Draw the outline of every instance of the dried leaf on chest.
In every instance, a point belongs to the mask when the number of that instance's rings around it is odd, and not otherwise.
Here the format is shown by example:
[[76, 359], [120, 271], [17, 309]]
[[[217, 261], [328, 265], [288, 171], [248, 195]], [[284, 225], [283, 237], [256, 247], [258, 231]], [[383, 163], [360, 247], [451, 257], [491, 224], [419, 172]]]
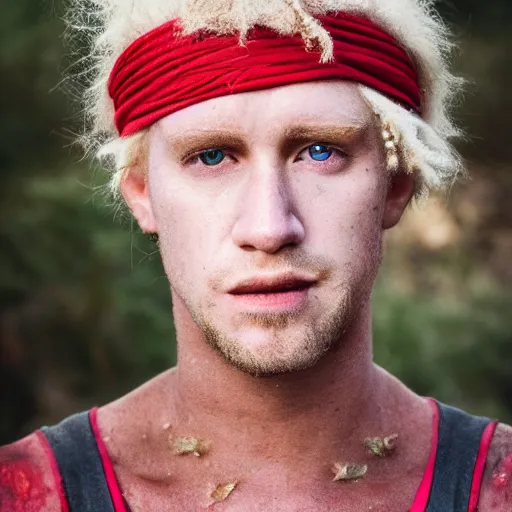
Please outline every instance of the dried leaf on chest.
[[395, 452], [396, 448], [396, 442], [398, 438], [398, 434], [394, 434], [386, 437], [377, 437], [369, 438], [365, 439], [364, 443], [366, 447], [370, 454], [380, 457], [386, 457], [390, 455]]
[[346, 464], [339, 463], [335, 463], [331, 470], [335, 474], [333, 481], [345, 481], [356, 480], [364, 477], [368, 470], [368, 466], [364, 464], [344, 463]]
[[213, 492], [209, 496], [216, 502], [220, 502], [226, 500], [230, 495], [236, 487], [238, 485], [238, 481], [234, 481], [229, 483], [217, 485]]
[[202, 456], [208, 452], [210, 447], [208, 443], [200, 439], [193, 437], [180, 437], [173, 439], [171, 435], [169, 439], [169, 443], [174, 450], [175, 455], [182, 455], [193, 454], [198, 457]]

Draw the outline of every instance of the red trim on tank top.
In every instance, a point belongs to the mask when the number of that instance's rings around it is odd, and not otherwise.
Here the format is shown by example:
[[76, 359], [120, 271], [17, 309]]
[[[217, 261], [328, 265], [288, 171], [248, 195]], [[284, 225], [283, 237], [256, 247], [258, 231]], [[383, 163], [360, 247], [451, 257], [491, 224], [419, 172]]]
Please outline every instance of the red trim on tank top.
[[492, 421], [485, 429], [481, 441], [475, 465], [473, 476], [468, 512], [477, 512], [480, 495], [483, 476], [489, 450], [498, 422], [499, 421]]
[[41, 430], [37, 430], [35, 433], [44, 451], [50, 466], [54, 482], [57, 488], [57, 492], [59, 499], [61, 512], [69, 512], [68, 504], [63, 485], [62, 479], [55, 456], [51, 447], [48, 440]]
[[438, 404], [434, 399], [428, 398], [427, 399], [433, 410], [432, 419], [432, 425], [431, 448], [428, 463], [421, 482], [412, 505], [409, 512], [424, 512], [427, 508], [432, 486], [436, 459], [439, 436], [439, 429], [440, 413]]
[[97, 406], [91, 409], [89, 415], [89, 419], [94, 436], [97, 444], [107, 483], [114, 507], [115, 512], [127, 512], [123, 497], [116, 478], [112, 463], [108, 455], [108, 451], [100, 434], [97, 418]]

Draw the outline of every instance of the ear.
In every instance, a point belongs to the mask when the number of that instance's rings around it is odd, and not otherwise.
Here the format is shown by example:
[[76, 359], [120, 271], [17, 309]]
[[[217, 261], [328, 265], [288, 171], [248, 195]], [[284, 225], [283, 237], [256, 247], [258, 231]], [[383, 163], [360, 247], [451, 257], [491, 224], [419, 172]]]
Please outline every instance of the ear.
[[401, 218], [414, 193], [415, 185], [415, 181], [412, 174], [399, 171], [391, 174], [388, 185], [388, 189], [382, 224], [382, 229], [389, 229], [395, 226]]
[[149, 189], [146, 174], [136, 166], [128, 168], [121, 181], [121, 191], [126, 202], [139, 225], [142, 231], [146, 233], [158, 233], [157, 223], [154, 216], [149, 194]]

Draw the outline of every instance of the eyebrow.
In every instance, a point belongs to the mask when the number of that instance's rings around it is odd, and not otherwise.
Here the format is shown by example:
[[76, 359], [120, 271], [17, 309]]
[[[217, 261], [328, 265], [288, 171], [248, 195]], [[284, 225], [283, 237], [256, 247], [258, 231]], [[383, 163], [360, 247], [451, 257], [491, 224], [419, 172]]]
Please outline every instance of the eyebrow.
[[227, 130], [207, 130], [196, 129], [186, 131], [168, 138], [170, 149], [177, 155], [183, 157], [191, 154], [195, 152], [211, 148], [224, 147], [229, 147], [246, 148], [247, 145], [243, 138], [238, 133]]
[[[358, 124], [298, 124], [286, 127], [283, 134], [279, 136], [278, 144], [281, 151], [290, 152], [300, 145], [309, 142], [319, 142], [335, 144], [356, 144], [366, 139], [370, 122]], [[248, 145], [241, 133], [227, 130], [193, 129], [168, 137], [169, 145], [173, 153], [182, 158], [186, 156], [205, 149], [223, 147], [237, 148], [244, 152], [248, 152]]]
[[370, 124], [368, 123], [345, 125], [340, 124], [318, 125], [299, 124], [286, 128], [283, 136], [280, 142], [282, 147], [286, 150], [291, 150], [304, 143], [311, 142], [319, 142], [335, 144], [356, 144], [366, 140]]

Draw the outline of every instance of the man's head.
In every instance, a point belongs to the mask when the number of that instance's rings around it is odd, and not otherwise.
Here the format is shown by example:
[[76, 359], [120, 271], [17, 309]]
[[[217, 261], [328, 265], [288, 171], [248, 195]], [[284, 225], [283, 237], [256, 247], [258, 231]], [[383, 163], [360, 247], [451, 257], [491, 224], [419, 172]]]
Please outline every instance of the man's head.
[[[398, 62], [390, 60], [391, 71], [376, 61], [359, 84], [357, 63], [350, 80], [310, 80], [231, 94], [212, 95], [209, 79], [200, 90], [206, 100], [188, 101], [181, 109], [168, 104], [172, 89], [166, 66], [179, 70], [178, 58], [147, 64], [145, 45], [151, 50], [152, 59], [158, 59], [162, 37], [183, 37], [159, 31], [137, 41], [115, 65], [108, 88], [115, 101], [117, 129], [125, 136], [116, 138], [102, 150], [115, 156], [122, 193], [143, 231], [158, 233], [163, 262], [172, 287], [175, 308], [193, 320], [208, 342], [234, 365], [251, 374], [275, 374], [311, 367], [326, 351], [339, 345], [344, 333], [367, 305], [380, 262], [382, 232], [396, 224], [414, 193], [451, 181], [459, 165], [445, 138], [454, 132], [444, 113], [449, 78], [443, 66], [442, 29], [423, 7], [412, 0], [303, 2], [276, 0], [261, 8], [253, 2], [180, 2], [171, 14], [181, 16], [183, 35], [206, 29], [220, 34], [237, 32], [243, 38], [255, 24], [290, 35], [300, 32], [310, 49], [327, 62], [334, 56], [329, 34], [313, 16], [338, 10], [361, 14], [396, 35], [404, 25], [390, 7], [407, 7], [403, 14], [422, 33], [403, 35], [401, 43], [414, 58], [410, 61], [397, 45]], [[400, 86], [417, 74], [423, 120], [400, 101]], [[102, 131], [113, 130], [113, 114], [107, 121], [101, 72], [96, 97], [96, 127]], [[121, 34], [122, 17], [113, 17], [119, 5], [112, 1], [101, 44], [105, 46], [113, 32]], [[389, 37], [370, 26], [369, 33], [363, 19], [363, 30], [370, 43], [360, 43], [372, 51], [372, 33], [384, 48], [382, 57], [387, 63]], [[146, 20], [143, 33], [152, 28], [149, 18], [163, 13], [152, 5], [131, 15]], [[112, 38], [109, 56], [104, 58], [103, 66], [112, 67], [112, 57], [131, 40], [125, 33], [123, 46]], [[257, 75], [251, 62], [239, 77]], [[132, 75], [137, 73], [139, 65], [148, 66], [136, 83]], [[395, 73], [405, 73], [405, 79], [395, 84]], [[191, 44], [202, 45], [203, 37], [196, 37]], [[335, 58], [345, 58], [337, 46]], [[381, 93], [391, 91], [392, 100]], [[351, 36], [350, 19], [346, 36]], [[160, 94], [168, 86], [169, 94]]]
[[379, 262], [382, 231], [396, 224], [414, 190], [413, 178], [403, 173], [388, 177], [381, 136], [374, 115], [353, 83], [314, 82], [212, 99], [170, 115], [152, 126], [147, 137], [147, 176], [130, 172], [122, 182], [124, 195], [144, 231], [158, 232], [161, 252], [175, 301], [182, 304], [205, 333], [208, 341], [238, 366], [253, 373], [288, 371], [309, 366], [340, 339], [341, 333], [368, 300]]

